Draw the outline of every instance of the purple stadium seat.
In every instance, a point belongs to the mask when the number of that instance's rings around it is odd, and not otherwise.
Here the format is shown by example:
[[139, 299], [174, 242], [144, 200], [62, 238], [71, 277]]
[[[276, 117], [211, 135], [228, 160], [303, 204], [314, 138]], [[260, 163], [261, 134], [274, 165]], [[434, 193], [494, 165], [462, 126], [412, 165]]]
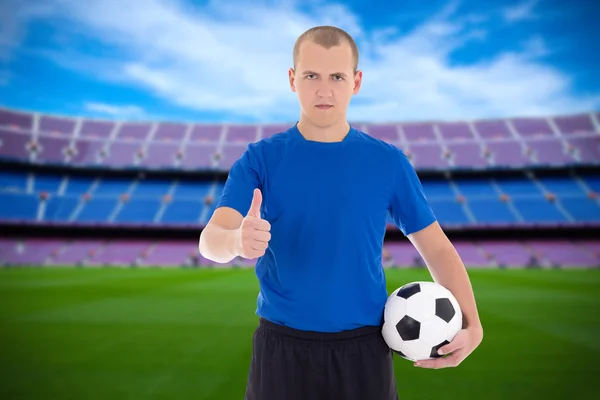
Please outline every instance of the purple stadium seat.
[[446, 160], [442, 158], [442, 150], [441, 145], [432, 143], [411, 143], [410, 147], [410, 151], [412, 154], [412, 161], [416, 168], [446, 168], [449, 166]]
[[[409, 241], [404, 243], [384, 243], [384, 247], [389, 253], [391, 257], [389, 264], [398, 267], [410, 267], [416, 265], [415, 261], [418, 257], [422, 262], [422, 259], [418, 252], [413, 245]], [[386, 264], [385, 258], [383, 261], [384, 265]]]
[[24, 160], [29, 159], [29, 152], [26, 145], [31, 141], [31, 133], [27, 133], [15, 132], [0, 128], [0, 156]]
[[114, 128], [114, 123], [107, 121], [106, 122], [102, 121], [84, 120], [80, 128], [79, 137], [86, 138], [100, 138], [105, 139], [109, 138]]
[[178, 142], [182, 141], [185, 136], [187, 126], [183, 124], [169, 123], [161, 123], [158, 127], [155, 133], [153, 138], [155, 141], [159, 141]]
[[0, 110], [0, 126], [10, 127], [15, 128], [19, 128], [25, 130], [32, 130], [33, 124], [33, 115], [28, 113], [15, 112], [6, 110]]
[[221, 132], [223, 131], [223, 127], [219, 125], [195, 125], [191, 133], [190, 142], [194, 143], [211, 142], [218, 142], [221, 136]]
[[36, 161], [52, 163], [63, 163], [65, 159], [64, 149], [68, 147], [71, 139], [67, 137], [53, 137], [40, 134], [38, 138], [39, 149], [36, 157]]
[[453, 243], [463, 262], [467, 266], [491, 266], [491, 262], [485, 257], [476, 245], [470, 242], [462, 241], [457, 241]]
[[522, 244], [515, 242], [502, 242], [490, 241], [480, 243], [482, 248], [494, 258], [500, 265], [504, 265], [508, 267], [518, 267], [526, 265], [532, 255], [528, 251]]
[[519, 135], [523, 137], [551, 136], [553, 136], [553, 133], [551, 127], [546, 119], [538, 118], [517, 118], [511, 120], [513, 126]]
[[452, 123], [442, 123], [438, 124], [438, 128], [443, 140], [447, 141], [452, 140], [470, 140], [475, 138], [467, 123], [461, 122], [454, 122]]
[[226, 143], [230, 144], [233, 143], [242, 143], [246, 144], [251, 142], [255, 142], [257, 137], [257, 126], [237, 126], [229, 126], [227, 130]]
[[222, 155], [221, 159], [219, 161], [218, 165], [220, 169], [230, 169], [234, 162], [238, 160], [243, 154], [247, 148], [247, 144], [227, 144], [223, 146]]
[[542, 139], [536, 139], [526, 140], [526, 144], [531, 148], [533, 155], [539, 164], [555, 165], [560, 164], [567, 164], [574, 163], [575, 159], [566, 152], [562, 143], [559, 139], [553, 138], [546, 138]]
[[506, 121], [502, 120], [490, 120], [488, 121], [482, 121], [474, 122], [473, 125], [474, 128], [482, 139], [493, 139], [508, 138], [512, 138], [512, 135], [506, 123]]
[[95, 165], [97, 161], [98, 156], [100, 152], [105, 145], [106, 141], [102, 140], [83, 139], [79, 139], [74, 143], [75, 155], [71, 159], [71, 163], [78, 165]]
[[90, 264], [103, 265], [129, 265], [136, 261], [137, 257], [141, 255], [143, 251], [149, 247], [149, 243], [142, 241], [121, 241], [117, 242], [112, 242], [107, 244], [101, 251], [97, 252], [91, 260]]
[[530, 163], [531, 161], [526, 154], [523, 154], [522, 146], [517, 140], [504, 140], [502, 141], [488, 141], [486, 144], [491, 153], [492, 157], [491, 157], [493, 165], [500, 166], [521, 167]]
[[129, 142], [113, 141], [109, 148], [109, 152], [107, 156], [101, 163], [108, 166], [130, 166], [134, 164], [137, 152], [141, 149], [143, 142]]
[[373, 137], [384, 141], [390, 143], [394, 144], [400, 141], [397, 126], [394, 124], [372, 124], [366, 126], [366, 133]]
[[568, 266], [600, 266], [600, 264], [594, 256], [571, 243], [566, 241], [552, 241], [548, 242], [530, 241], [528, 243], [532, 250], [546, 259], [553, 265]]
[[102, 246], [102, 242], [93, 240], [90, 241], [86, 240], [77, 240], [66, 244], [63, 248], [52, 260], [53, 264], [64, 265], [75, 265], [83, 261], [89, 257], [92, 250], [99, 250]]
[[54, 132], [63, 134], [67, 136], [72, 136], [73, 134], [76, 122], [74, 119], [59, 118], [47, 116], [41, 116], [39, 122], [39, 133], [49, 133]]
[[151, 167], [173, 167], [175, 164], [176, 156], [180, 146], [178, 143], [151, 143], [147, 148], [144, 156], [140, 163], [140, 165]]
[[144, 259], [144, 264], [151, 266], [175, 266], [184, 265], [192, 252], [197, 252], [197, 244], [190, 242], [174, 242], [166, 241], [168, 242], [157, 243], [148, 249], [148, 253]]
[[261, 137], [264, 138], [268, 138], [276, 134], [287, 131], [294, 124], [286, 125], [282, 125], [266, 125], [262, 126], [262, 132]]
[[428, 142], [433, 141], [437, 141], [433, 128], [433, 124], [405, 124], [401, 126], [403, 131], [406, 139], [409, 143], [413, 143], [426, 141]]
[[187, 169], [192, 169], [201, 168], [203, 169], [212, 167], [213, 159], [216, 149], [216, 145], [203, 144], [201, 145], [192, 144], [188, 144], [184, 151], [183, 159], [181, 161], [181, 166]]
[[553, 119], [562, 134], [566, 135], [580, 133], [587, 133], [594, 132], [595, 130], [593, 125], [589, 114], [581, 114], [583, 115], [566, 116], [556, 117]]
[[575, 148], [576, 154], [579, 154], [580, 162], [587, 163], [600, 163], [600, 134], [595, 134], [597, 135], [582, 137], [570, 137], [565, 140], [569, 143]]
[[463, 143], [448, 143], [447, 146], [453, 157], [454, 165], [458, 167], [483, 167], [487, 166], [487, 159], [483, 155], [480, 145], [476, 142], [467, 142]]
[[117, 139], [124, 140], [130, 139], [131, 140], [142, 141], [146, 139], [150, 132], [152, 125], [145, 123], [123, 123], [120, 127], [116, 136]]
[[64, 242], [60, 240], [44, 239], [27, 239], [23, 240], [19, 240], [12, 246], [8, 247], [7, 252], [1, 255], [5, 262], [15, 265], [38, 265], [43, 264], [53, 251], [58, 250], [63, 246]]

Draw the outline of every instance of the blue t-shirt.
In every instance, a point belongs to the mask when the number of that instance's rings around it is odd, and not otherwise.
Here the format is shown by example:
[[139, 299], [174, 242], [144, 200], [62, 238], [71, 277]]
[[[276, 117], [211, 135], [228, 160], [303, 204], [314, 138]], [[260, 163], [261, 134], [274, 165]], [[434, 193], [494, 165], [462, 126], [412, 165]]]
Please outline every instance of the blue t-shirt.
[[341, 142], [328, 143], [306, 140], [295, 125], [286, 131], [250, 144], [244, 154], [232, 166], [218, 205], [233, 208], [247, 216], [255, 187], [262, 191], [261, 217], [271, 224], [271, 238], [267, 251], [257, 261], [255, 272], [260, 284], [256, 313], [270, 321], [296, 329], [325, 332], [335, 332], [365, 326], [377, 326], [381, 323], [384, 306], [388, 296], [382, 261], [382, 249], [388, 213], [406, 236], [435, 222], [435, 216], [427, 202], [420, 182], [409, 160], [399, 148], [372, 137], [352, 127]]

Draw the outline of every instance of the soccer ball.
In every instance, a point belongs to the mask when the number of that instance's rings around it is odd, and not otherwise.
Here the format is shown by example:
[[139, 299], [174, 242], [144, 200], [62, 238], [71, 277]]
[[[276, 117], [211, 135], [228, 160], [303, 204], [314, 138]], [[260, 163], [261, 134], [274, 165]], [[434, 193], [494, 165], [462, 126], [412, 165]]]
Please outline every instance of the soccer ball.
[[406, 359], [414, 361], [437, 358], [441, 356], [437, 352], [439, 348], [451, 342], [462, 327], [462, 314], [458, 302], [449, 290], [434, 282], [414, 282], [405, 285], [392, 292], [385, 304], [382, 332], [383, 337], [388, 346], [397, 354]]

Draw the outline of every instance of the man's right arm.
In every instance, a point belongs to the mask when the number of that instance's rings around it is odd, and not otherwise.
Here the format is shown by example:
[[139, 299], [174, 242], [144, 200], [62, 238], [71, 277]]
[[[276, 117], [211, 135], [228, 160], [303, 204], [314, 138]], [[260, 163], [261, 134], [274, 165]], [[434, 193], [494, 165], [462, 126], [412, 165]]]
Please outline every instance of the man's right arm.
[[235, 209], [227, 207], [220, 207], [216, 209], [211, 218], [201, 233], [199, 241], [199, 250], [201, 255], [207, 259], [219, 263], [226, 263], [232, 260], [240, 254], [240, 234], [239, 229], [243, 220], [243, 216]]
[[264, 255], [271, 238], [269, 222], [261, 218], [262, 193], [259, 189], [255, 189], [249, 211], [245, 217], [236, 209], [229, 207], [218, 207], [201, 234], [199, 244], [199, 251], [205, 258], [218, 263], [226, 263], [238, 256], [247, 259], [254, 259]]

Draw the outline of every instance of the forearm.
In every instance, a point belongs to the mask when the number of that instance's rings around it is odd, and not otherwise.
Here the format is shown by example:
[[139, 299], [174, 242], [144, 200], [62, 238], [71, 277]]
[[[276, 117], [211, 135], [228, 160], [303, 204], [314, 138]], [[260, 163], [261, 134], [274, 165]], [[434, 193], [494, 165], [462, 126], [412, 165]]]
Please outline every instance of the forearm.
[[463, 328], [473, 328], [477, 330], [482, 330], [481, 324], [471, 283], [466, 269], [459, 255], [453, 246], [449, 242], [432, 254], [426, 262], [434, 281], [450, 290], [457, 300], [463, 314]]
[[238, 254], [238, 229], [225, 229], [215, 224], [209, 225], [204, 228], [200, 236], [199, 243], [199, 251], [202, 256], [207, 259], [219, 263], [226, 263], [234, 259]]

